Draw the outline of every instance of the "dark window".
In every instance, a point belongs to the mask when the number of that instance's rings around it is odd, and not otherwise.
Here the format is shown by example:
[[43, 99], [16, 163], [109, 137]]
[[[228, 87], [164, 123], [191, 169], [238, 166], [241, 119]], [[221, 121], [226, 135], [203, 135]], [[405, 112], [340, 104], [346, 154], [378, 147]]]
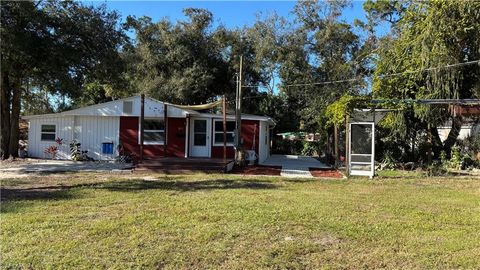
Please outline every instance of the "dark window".
[[56, 135], [56, 126], [54, 125], [41, 125], [41, 140], [44, 141], [55, 141]]
[[144, 142], [163, 142], [164, 140], [164, 132], [158, 131], [147, 131], [149, 132], [144, 132]]
[[147, 143], [164, 143], [165, 139], [165, 127], [164, 120], [162, 119], [145, 119], [144, 122], [144, 142]]
[[144, 122], [144, 130], [164, 130], [164, 120], [162, 119], [145, 119]]
[[195, 133], [194, 136], [194, 145], [197, 146], [205, 146], [206, 144], [206, 134], [204, 133]]
[[[224, 137], [223, 136], [223, 132], [219, 133], [215, 133], [215, 143], [219, 144], [223, 144]], [[234, 143], [234, 134], [232, 133], [227, 133], [226, 136], [227, 134], [226, 142], [231, 144]]]
[[[229, 132], [234, 132], [235, 130], [235, 121], [227, 121], [226, 124], [226, 131]], [[215, 120], [215, 131], [218, 132], [223, 132], [223, 121], [221, 120]]]
[[205, 133], [206, 131], [206, 120], [195, 120], [194, 123], [194, 132], [197, 133]]
[[[223, 145], [224, 141], [223, 132], [223, 120], [214, 120], [214, 144], [217, 145]], [[227, 120], [226, 125], [227, 144], [231, 145], [234, 143], [235, 125], [235, 121], [228, 121]]]

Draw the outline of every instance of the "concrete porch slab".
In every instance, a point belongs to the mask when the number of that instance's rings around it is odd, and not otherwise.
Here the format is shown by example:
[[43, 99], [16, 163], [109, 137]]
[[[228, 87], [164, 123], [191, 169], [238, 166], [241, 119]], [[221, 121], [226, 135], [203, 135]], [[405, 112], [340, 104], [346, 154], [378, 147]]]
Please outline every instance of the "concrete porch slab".
[[260, 165], [271, 166], [282, 166], [281, 176], [292, 177], [313, 177], [310, 172], [308, 168], [331, 168], [318, 160], [312, 157], [307, 156], [289, 155], [272, 155]]

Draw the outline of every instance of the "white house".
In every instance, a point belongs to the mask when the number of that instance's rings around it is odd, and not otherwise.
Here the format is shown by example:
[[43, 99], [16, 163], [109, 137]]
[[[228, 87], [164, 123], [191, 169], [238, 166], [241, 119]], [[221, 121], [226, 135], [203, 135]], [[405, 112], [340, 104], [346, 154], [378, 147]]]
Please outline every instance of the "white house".
[[[119, 144], [127, 152], [138, 158], [140, 154], [139, 123], [141, 107], [141, 99], [139, 95], [131, 97], [54, 114], [32, 115], [22, 117], [29, 122], [28, 139], [28, 156], [42, 158], [48, 157], [44, 150], [51, 146], [58, 146], [57, 158], [62, 159], [70, 159], [69, 143], [74, 140], [81, 142], [81, 150], [88, 150], [88, 155], [96, 160], [113, 160], [118, 154]], [[190, 157], [223, 158], [223, 128], [222, 115], [201, 112], [183, 108], [146, 97], [145, 102], [144, 146], [143, 151], [144, 158], [169, 157]], [[271, 117], [243, 114], [241, 125], [241, 138], [244, 149], [256, 151], [260, 162], [264, 161], [269, 155], [270, 128], [274, 123]], [[233, 144], [234, 140], [235, 122], [234, 115], [227, 115], [227, 158], [234, 158]], [[61, 139], [64, 143], [57, 145], [56, 139]]]

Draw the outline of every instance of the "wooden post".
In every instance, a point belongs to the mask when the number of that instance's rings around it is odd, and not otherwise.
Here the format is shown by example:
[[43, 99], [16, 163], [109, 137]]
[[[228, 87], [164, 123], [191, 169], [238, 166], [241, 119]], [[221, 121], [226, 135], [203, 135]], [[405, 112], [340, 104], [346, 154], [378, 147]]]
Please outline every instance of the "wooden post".
[[226, 121], [226, 98], [224, 94], [222, 98], [223, 100], [222, 105], [223, 123], [223, 157], [225, 163], [227, 156], [227, 149], [226, 144], [227, 144]]
[[143, 94], [141, 94], [141, 103], [140, 122], [140, 163], [143, 163], [144, 155], [144, 111], [145, 95]]
[[164, 157], [167, 157], [168, 139], [168, 108], [166, 103], [164, 103]]

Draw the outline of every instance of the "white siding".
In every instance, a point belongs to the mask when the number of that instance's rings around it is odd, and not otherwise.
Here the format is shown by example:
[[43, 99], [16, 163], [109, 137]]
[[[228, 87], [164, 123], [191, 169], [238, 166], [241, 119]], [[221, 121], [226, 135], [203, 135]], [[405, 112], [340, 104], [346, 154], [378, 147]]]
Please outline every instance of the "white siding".
[[[461, 126], [458, 138], [456, 139], [463, 140], [467, 138], [472, 135], [480, 133], [480, 124], [471, 123], [469, 124], [465, 124]], [[438, 127], [439, 136], [442, 142], [443, 142], [447, 139], [451, 129], [451, 123], [448, 123], [448, 126], [444, 126]]]
[[260, 121], [259, 143], [259, 163], [263, 163], [268, 157], [270, 153], [270, 148], [269, 127], [269, 123], [265, 121]]
[[[69, 143], [74, 139], [80, 142], [82, 150], [88, 150], [88, 155], [97, 160], [112, 160], [116, 155], [116, 149], [119, 139], [119, 117], [74, 116], [62, 116], [58, 117], [38, 118], [29, 119], [28, 148], [28, 153], [30, 157], [45, 158], [49, 158], [49, 155], [44, 154], [45, 149], [52, 145], [56, 145], [55, 142], [47, 141], [41, 141], [41, 124], [56, 124], [56, 138], [63, 138], [63, 144], [58, 146], [59, 150], [57, 156], [58, 159], [70, 159]], [[114, 154], [102, 154], [102, 142], [113, 142], [114, 146]]]
[[[119, 140], [119, 133], [120, 117], [111, 117], [81, 116], [75, 116], [74, 139], [81, 143], [81, 150], [88, 150], [88, 155], [96, 160], [113, 160], [117, 154], [116, 150]], [[102, 154], [102, 142], [113, 142], [114, 151], [113, 154]]]
[[68, 159], [70, 155], [69, 154], [69, 148], [68, 144], [73, 138], [73, 116], [62, 116], [60, 117], [37, 118], [29, 120], [28, 145], [28, 152], [29, 156], [33, 157], [42, 158], [49, 158], [50, 156], [44, 153], [45, 149], [53, 145], [58, 145], [53, 141], [41, 141], [41, 125], [47, 124], [56, 126], [56, 138], [63, 138], [63, 144], [58, 147], [57, 158], [64, 159]]
[[[67, 115], [99, 116], [140, 116], [141, 110], [141, 98], [138, 96], [129, 98], [108, 102], [77, 109], [70, 111], [63, 112], [62, 114]], [[164, 117], [164, 103], [149, 98], [145, 98], [145, 117]], [[188, 111], [170, 105], [166, 108], [168, 108], [168, 117], [185, 117]], [[132, 113], [124, 113], [123, 108], [124, 101], [132, 101]]]

